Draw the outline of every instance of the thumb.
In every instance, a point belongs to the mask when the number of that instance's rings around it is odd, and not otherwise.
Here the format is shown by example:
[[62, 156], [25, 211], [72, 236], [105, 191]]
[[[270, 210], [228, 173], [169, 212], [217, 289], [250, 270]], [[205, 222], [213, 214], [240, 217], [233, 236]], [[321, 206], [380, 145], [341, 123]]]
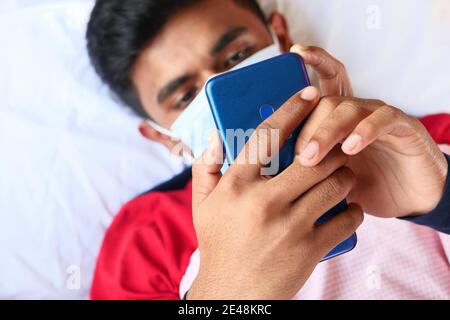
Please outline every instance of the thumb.
[[203, 202], [215, 188], [219, 182], [222, 176], [221, 171], [224, 162], [224, 158], [222, 142], [218, 133], [215, 130], [210, 137], [208, 147], [201, 157], [197, 160], [193, 166], [193, 208], [195, 208]]

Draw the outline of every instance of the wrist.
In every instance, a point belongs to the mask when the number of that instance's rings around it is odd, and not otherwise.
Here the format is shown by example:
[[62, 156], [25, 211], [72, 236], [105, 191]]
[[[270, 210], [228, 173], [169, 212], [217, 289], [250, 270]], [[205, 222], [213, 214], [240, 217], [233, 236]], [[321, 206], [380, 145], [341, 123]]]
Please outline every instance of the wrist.
[[424, 215], [425, 215], [435, 210], [439, 205], [442, 201], [445, 195], [449, 180], [450, 160], [449, 156], [442, 152], [439, 155], [439, 170], [441, 173], [441, 177], [439, 185], [440, 188], [437, 196], [435, 200], [430, 204], [429, 208]]
[[236, 297], [231, 290], [233, 286], [227, 286], [221, 285], [217, 279], [213, 280], [210, 276], [199, 275], [195, 280], [192, 286], [187, 295], [187, 300], [230, 300], [232, 296], [233, 301], [240, 298]]
[[[205, 268], [201, 268], [199, 273], [192, 286], [187, 296], [187, 300], [224, 300], [228, 297], [234, 294], [230, 291], [233, 289], [233, 285], [231, 283], [234, 279], [229, 277], [224, 273], [219, 271], [217, 272], [211, 272], [205, 271]], [[217, 270], [220, 268], [216, 268]]]
[[199, 274], [193, 283], [186, 296], [186, 300], [212, 300], [212, 294], [210, 293], [214, 293], [216, 292], [213, 288], [209, 283], [204, 281], [200, 275]]
[[450, 211], [450, 180], [448, 176], [448, 168], [450, 165], [450, 156], [446, 156], [447, 162], [448, 162], [447, 169], [447, 178], [444, 189], [444, 192], [438, 204], [431, 211], [424, 215], [420, 216], [405, 217], [400, 219], [403, 219], [420, 225], [427, 226], [435, 230], [446, 234], [450, 234], [450, 215], [448, 214]]
[[[258, 286], [249, 284], [254, 280], [250, 280], [249, 277], [240, 277], [236, 272], [222, 273], [211, 273], [208, 274], [199, 272], [199, 275], [194, 282], [186, 297], [187, 300], [262, 300], [272, 298], [268, 295], [264, 294], [264, 290], [257, 290]], [[221, 275], [217, 278], [217, 274]]]
[[438, 207], [442, 200], [446, 191], [447, 184], [448, 186], [450, 161], [448, 155], [447, 157], [444, 153], [440, 153], [436, 162], [436, 166], [439, 178], [436, 180], [438, 192], [431, 198], [425, 198], [422, 205], [418, 207], [422, 208], [422, 209], [401, 217], [403, 218], [407, 218], [422, 217], [427, 215], [432, 212]]

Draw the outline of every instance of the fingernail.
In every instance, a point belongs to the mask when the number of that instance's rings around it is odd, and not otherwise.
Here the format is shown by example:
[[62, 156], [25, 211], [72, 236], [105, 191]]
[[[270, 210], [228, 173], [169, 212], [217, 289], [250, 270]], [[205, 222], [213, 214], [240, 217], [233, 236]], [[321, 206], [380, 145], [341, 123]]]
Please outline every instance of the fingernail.
[[299, 44], [296, 44], [291, 47], [290, 52], [300, 54], [298, 55], [302, 55], [302, 53], [304, 53], [307, 49], [307, 48]]
[[214, 143], [209, 145], [208, 146], [207, 151], [206, 151], [204, 160], [207, 165], [212, 165], [216, 163], [217, 159], [217, 148], [215, 144]]
[[211, 132], [209, 135], [208, 140], [208, 146], [210, 146], [216, 142], [216, 132], [212, 131]]
[[297, 152], [297, 155], [300, 155], [306, 147], [308, 142], [308, 141], [301, 138], [299, 138], [298, 142], [299, 144]]
[[318, 96], [318, 91], [315, 87], [311, 86], [304, 89], [301, 94], [301, 98], [306, 101], [314, 101]]
[[216, 150], [216, 145], [214, 141], [214, 140], [211, 139], [208, 144], [207, 149], [207, 154], [209, 155], [213, 155], [215, 150]]
[[307, 160], [311, 160], [315, 158], [319, 152], [319, 143], [316, 141], [311, 141], [306, 147], [303, 151], [300, 156], [301, 158]]
[[221, 145], [221, 141], [216, 132], [212, 132], [209, 138], [208, 145], [206, 152], [206, 160], [208, 164], [217, 164], [218, 162], [223, 160], [222, 158], [221, 149], [219, 149], [223, 146]]
[[343, 151], [348, 153], [352, 152], [359, 146], [362, 141], [362, 137], [361, 136], [357, 134], [354, 134], [347, 138], [342, 147]]

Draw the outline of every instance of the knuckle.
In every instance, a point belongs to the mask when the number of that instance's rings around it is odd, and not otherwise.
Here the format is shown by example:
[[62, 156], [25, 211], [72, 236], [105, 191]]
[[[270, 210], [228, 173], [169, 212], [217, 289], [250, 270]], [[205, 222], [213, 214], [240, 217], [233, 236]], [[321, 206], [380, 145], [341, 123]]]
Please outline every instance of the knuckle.
[[361, 226], [364, 221], [364, 213], [363, 209], [359, 206], [357, 206], [356, 211], [354, 216], [356, 227], [357, 229], [360, 225]]
[[358, 112], [360, 109], [359, 105], [354, 101], [350, 100], [345, 100], [339, 104], [338, 108], [349, 109], [349, 110]]
[[[321, 164], [311, 167], [305, 169], [309, 171], [310, 171], [311, 175], [316, 178], [322, 177], [325, 173], [325, 169], [323, 164], [321, 162]], [[303, 175], [303, 170], [301, 170], [300, 174]], [[304, 167], [301, 168], [304, 169]]]
[[422, 122], [418, 119], [414, 117], [407, 115], [406, 114], [405, 121], [407, 125], [408, 125], [412, 128], [414, 128], [415, 132], [419, 134], [420, 135], [424, 134], [428, 135], [428, 131]]
[[356, 182], [356, 177], [354, 173], [350, 168], [346, 167], [343, 167], [337, 171], [337, 175], [341, 177], [342, 180], [351, 185], [354, 185]]
[[251, 140], [258, 151], [260, 147], [269, 146], [272, 144], [272, 139], [276, 139], [283, 135], [285, 129], [281, 126], [277, 125], [277, 121], [273, 119], [269, 119], [261, 124], [257, 129], [255, 134]]
[[326, 143], [327, 141], [331, 141], [333, 137], [336, 134], [329, 127], [321, 126], [317, 131], [312, 139], [320, 143], [318, 144]]
[[353, 185], [355, 181], [355, 177], [352, 171], [345, 167], [340, 169], [328, 179], [327, 191], [333, 194], [340, 195], [338, 196], [346, 195], [349, 191]]
[[371, 137], [375, 136], [377, 131], [378, 131], [378, 124], [369, 118], [364, 121], [363, 126], [361, 129], [365, 136]]
[[378, 99], [371, 99], [367, 100], [367, 102], [368, 104], [376, 106], [381, 107], [385, 106], [387, 104], [383, 101]]
[[321, 103], [325, 105], [331, 105], [334, 99], [334, 98], [330, 96], [325, 96], [327, 97], [323, 97], [321, 100]]
[[345, 180], [342, 176], [338, 175], [333, 175], [335, 176], [330, 177], [326, 185], [326, 193], [330, 195], [342, 195], [346, 190], [346, 182]]
[[359, 207], [353, 207], [345, 216], [345, 218], [341, 220], [341, 224], [340, 227], [343, 232], [348, 233], [353, 233], [362, 223], [364, 219], [364, 215], [362, 209]]
[[392, 113], [395, 119], [403, 119], [407, 116], [406, 115], [401, 109], [397, 108], [391, 106]]
[[251, 218], [253, 223], [257, 224], [262, 225], [269, 221], [270, 217], [270, 213], [274, 211], [276, 202], [273, 198], [268, 198], [267, 195], [260, 192], [255, 193], [251, 194], [252, 201], [249, 201], [249, 207], [251, 214]]
[[357, 219], [353, 216], [355, 215], [346, 215], [342, 220], [341, 218], [338, 228], [343, 235], [346, 236], [354, 232], [358, 227]]
[[345, 65], [339, 60], [335, 59], [334, 60], [336, 64], [336, 66], [340, 72], [347, 72]]
[[403, 118], [404, 114], [400, 109], [384, 104], [379, 110], [379, 111], [383, 113], [387, 116], [394, 119], [398, 119]]
[[274, 204], [275, 201], [274, 201], [273, 197], [269, 196], [267, 192], [265, 190], [261, 190], [257, 187], [254, 191], [250, 192], [250, 197], [252, 200], [253, 198], [252, 203], [257, 211], [262, 212], [264, 212], [271, 208], [273, 208]]
[[278, 201], [273, 197], [267, 196], [267, 192], [261, 192], [258, 199], [260, 200], [263, 211], [265, 212], [275, 207], [276, 206]]
[[325, 172], [329, 175], [344, 165], [347, 161], [349, 157], [349, 156], [344, 153], [339, 147], [335, 147], [325, 158], [317, 167], [323, 172]]
[[342, 197], [343, 192], [344, 188], [342, 183], [338, 178], [333, 176], [326, 180], [326, 181], [320, 191], [319, 198], [320, 196], [320, 202], [322, 203], [329, 202], [331, 198], [332, 199], [334, 200], [334, 199]]
[[219, 185], [221, 189], [224, 194], [233, 195], [240, 193], [240, 188], [239, 181], [240, 179], [239, 174], [232, 170], [229, 170], [225, 176], [220, 180]]
[[325, 50], [319, 47], [315, 46], [309, 46], [305, 48], [307, 49], [307, 50], [312, 53], [321, 53], [325, 52]]
[[292, 119], [293, 117], [297, 118], [298, 117], [302, 117], [305, 113], [305, 108], [299, 106], [307, 106], [306, 110], [307, 109], [309, 109], [313, 106], [311, 102], [304, 101], [301, 97], [301, 92], [300, 92], [291, 97], [282, 107], [277, 110], [277, 114], [279, 115], [279, 118], [288, 119]]
[[342, 98], [330, 96], [325, 96], [327, 97], [323, 97], [320, 102], [320, 105], [327, 109], [327, 111], [331, 112], [331, 111], [335, 110], [342, 100]]
[[322, 57], [322, 59], [329, 60], [337, 61], [328, 51], [323, 48], [315, 46], [311, 46], [310, 49], [310, 51]]
[[262, 134], [264, 132], [269, 132], [276, 129], [276, 124], [274, 120], [273, 119], [269, 119], [263, 122], [258, 126], [256, 132], [257, 130], [258, 134]]

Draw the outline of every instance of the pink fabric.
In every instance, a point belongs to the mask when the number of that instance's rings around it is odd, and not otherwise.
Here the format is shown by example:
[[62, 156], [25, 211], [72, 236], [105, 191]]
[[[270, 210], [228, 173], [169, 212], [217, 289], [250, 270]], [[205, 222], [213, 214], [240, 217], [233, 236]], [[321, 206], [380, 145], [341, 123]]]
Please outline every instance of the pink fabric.
[[[450, 299], [450, 236], [439, 233], [429, 228], [416, 225], [410, 222], [393, 219], [383, 219], [367, 216], [358, 233], [358, 245], [353, 251], [342, 256], [320, 264], [316, 269], [302, 290], [296, 295], [295, 299], [323, 299], [327, 300], [352, 299]], [[180, 286], [180, 295], [183, 296], [191, 286], [197, 274], [200, 260], [197, 250], [193, 255], [189, 266]]]
[[[436, 232], [428, 228], [414, 225], [412, 223], [394, 219], [384, 220], [368, 216], [358, 232], [359, 241], [357, 247], [350, 253], [320, 264], [302, 290], [296, 295], [295, 299], [323, 299], [328, 300], [343, 299], [450, 299], [450, 269], [449, 265], [450, 251], [450, 237]], [[197, 274], [200, 260], [197, 250], [192, 257], [186, 274], [181, 283], [180, 292], [182, 297], [190, 287]]]

